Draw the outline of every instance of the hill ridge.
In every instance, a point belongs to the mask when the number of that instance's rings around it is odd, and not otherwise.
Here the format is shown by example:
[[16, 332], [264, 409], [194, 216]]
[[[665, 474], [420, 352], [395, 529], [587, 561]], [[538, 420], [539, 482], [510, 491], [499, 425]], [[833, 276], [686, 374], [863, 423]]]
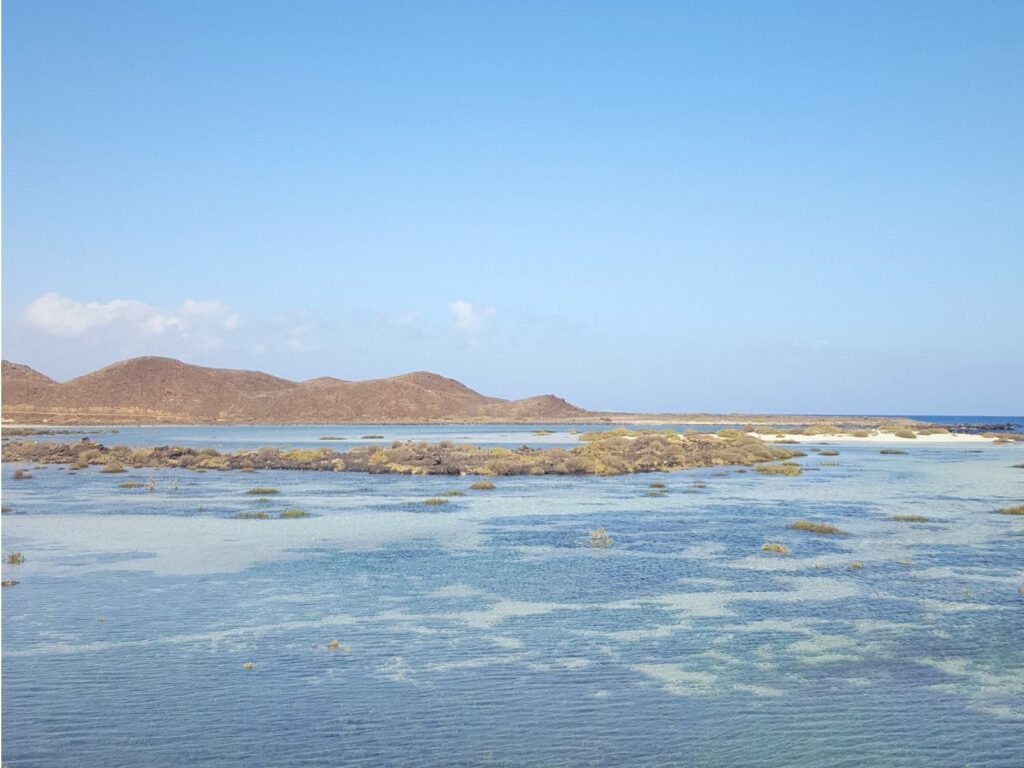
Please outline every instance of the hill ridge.
[[528, 421], [574, 418], [588, 413], [555, 395], [539, 395], [513, 400], [485, 396], [457, 380], [427, 371], [415, 371], [386, 378], [352, 381], [326, 376], [296, 382], [259, 371], [205, 367], [162, 356], [143, 356], [122, 360], [60, 383], [27, 366], [4, 360], [2, 368], [3, 399], [2, 414], [5, 422], [78, 424], [237, 423], [281, 424], [292, 423], [363, 423], [435, 421]]

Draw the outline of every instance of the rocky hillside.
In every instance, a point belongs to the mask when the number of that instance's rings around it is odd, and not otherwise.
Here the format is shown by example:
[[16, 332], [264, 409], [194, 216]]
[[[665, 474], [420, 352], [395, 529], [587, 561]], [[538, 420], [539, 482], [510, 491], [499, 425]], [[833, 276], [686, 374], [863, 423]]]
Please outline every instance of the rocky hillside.
[[2, 373], [2, 413], [5, 422], [70, 424], [197, 423], [366, 423], [440, 421], [537, 421], [565, 419], [586, 415], [585, 411], [551, 395], [509, 401], [482, 395], [456, 381], [423, 371], [380, 380], [350, 381], [324, 377], [298, 383], [258, 372], [207, 368], [159, 357], [144, 357], [127, 360], [60, 384], [26, 366], [3, 361]]

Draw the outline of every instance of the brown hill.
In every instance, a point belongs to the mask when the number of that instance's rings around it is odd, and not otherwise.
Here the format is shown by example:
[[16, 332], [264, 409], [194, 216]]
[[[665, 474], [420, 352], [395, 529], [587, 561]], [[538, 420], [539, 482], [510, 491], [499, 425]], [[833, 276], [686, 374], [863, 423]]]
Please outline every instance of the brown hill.
[[440, 421], [531, 421], [573, 418], [587, 412], [551, 395], [511, 401], [487, 397], [454, 380], [422, 371], [385, 379], [362, 381], [348, 381], [327, 377], [297, 383], [258, 372], [207, 368], [159, 357], [143, 357], [124, 361], [60, 384], [28, 367], [3, 361], [3, 419], [9, 422], [74, 424], [145, 423], [361, 423]]
[[41, 374], [28, 366], [17, 364], [4, 360], [2, 364], [2, 379], [3, 399], [13, 402], [33, 402], [44, 401], [52, 397], [54, 390], [60, 386], [53, 380]]

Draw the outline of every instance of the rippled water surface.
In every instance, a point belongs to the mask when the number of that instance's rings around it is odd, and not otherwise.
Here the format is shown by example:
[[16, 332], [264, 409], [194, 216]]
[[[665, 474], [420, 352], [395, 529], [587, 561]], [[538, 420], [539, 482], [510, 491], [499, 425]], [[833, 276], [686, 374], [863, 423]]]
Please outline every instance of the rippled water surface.
[[[24, 564], [3, 566], [3, 578], [20, 582], [3, 590], [3, 761], [11, 766], [527, 765], [532, 766], [1024, 766], [1024, 519], [993, 512], [1024, 498], [1024, 445], [901, 445], [908, 455], [882, 456], [878, 446], [834, 446], [840, 456], [801, 458], [802, 477], [776, 477], [728, 469], [612, 478], [498, 477], [494, 491], [470, 491], [468, 478], [419, 478], [300, 472], [227, 473], [141, 470], [118, 475], [35, 467], [29, 480], [11, 480], [15, 465], [3, 465], [3, 550], [23, 552]], [[367, 429], [249, 434], [208, 428], [176, 429], [177, 438], [104, 435], [94, 439], [140, 445], [173, 442], [219, 446], [315, 444], [332, 433], [358, 443]], [[426, 439], [472, 437], [483, 443], [567, 443], [574, 439], [563, 428], [553, 436], [506, 428], [432, 427], [414, 435]], [[819, 536], [785, 528], [796, 519], [832, 523], [848, 535]], [[238, 519], [238, 514], [300, 508], [313, 516], [301, 519]], [[607, 550], [586, 547], [588, 532], [602, 526], [614, 541]], [[421, 503], [450, 489], [464, 492], [441, 507]], [[890, 515], [927, 515], [928, 523], [896, 522]], [[273, 497], [246, 495], [253, 486], [276, 486]], [[765, 542], [783, 544], [789, 555], [762, 553]], [[664, 496], [647, 496], [652, 480], [669, 486]], [[155, 489], [118, 487], [154, 479]]]

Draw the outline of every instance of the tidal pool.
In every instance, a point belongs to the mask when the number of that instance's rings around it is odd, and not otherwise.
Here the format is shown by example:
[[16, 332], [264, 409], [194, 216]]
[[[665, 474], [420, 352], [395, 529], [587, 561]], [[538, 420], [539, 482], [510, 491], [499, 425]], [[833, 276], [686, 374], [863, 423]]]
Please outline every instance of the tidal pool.
[[[1024, 497], [1024, 446], [927, 446], [884, 457], [875, 446], [837, 445], [838, 457], [802, 457], [800, 477], [766, 476], [727, 468], [658, 475], [495, 478], [495, 491], [470, 491], [471, 478], [376, 476], [306, 472], [223, 473], [152, 470], [106, 475], [92, 469], [30, 468], [31, 480], [11, 480], [16, 465], [3, 465], [3, 552], [22, 552], [25, 563], [3, 566], [3, 577], [19, 583], [3, 590], [3, 760], [11, 766], [507, 765], [512, 766], [1019, 766], [1024, 764], [1024, 518], [994, 514]], [[273, 435], [203, 428], [174, 428], [194, 445], [273, 444]], [[523, 440], [522, 430], [430, 427], [437, 440], [485, 435], [494, 445]], [[312, 434], [347, 436], [335, 427], [277, 433], [284, 445], [316, 441]], [[833, 524], [846, 535], [822, 536], [785, 528], [795, 519]], [[612, 546], [589, 548], [588, 532], [605, 529]], [[565, 428], [529, 442], [571, 442]], [[312, 514], [299, 520], [275, 517], [290, 507]], [[666, 483], [665, 496], [646, 496], [652, 480]], [[781, 543], [789, 554], [763, 552], [764, 543]], [[276, 495], [249, 495], [258, 486], [277, 488]], [[924, 523], [891, 520], [899, 515], [925, 516]], [[422, 504], [432, 496], [449, 500], [439, 507]], [[95, 438], [115, 445], [119, 434]]]

